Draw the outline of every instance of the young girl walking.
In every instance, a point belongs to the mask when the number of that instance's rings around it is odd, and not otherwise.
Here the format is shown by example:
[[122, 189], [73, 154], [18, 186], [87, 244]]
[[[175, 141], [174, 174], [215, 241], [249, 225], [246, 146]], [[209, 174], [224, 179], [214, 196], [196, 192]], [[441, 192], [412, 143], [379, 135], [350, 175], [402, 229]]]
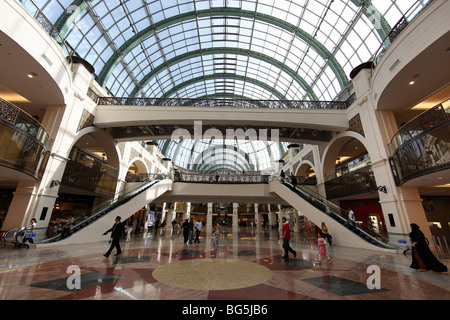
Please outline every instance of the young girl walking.
[[215, 239], [213, 243], [214, 247], [218, 245], [219, 241], [220, 233], [220, 227], [219, 223], [216, 223], [215, 229], [214, 231]]
[[326, 242], [324, 236], [322, 232], [320, 232], [319, 235], [318, 240], [319, 254], [318, 259], [318, 263], [321, 264], [321, 261], [323, 257], [327, 257], [329, 265], [330, 264], [332, 263], [332, 260], [330, 256], [328, 255], [326, 247]]

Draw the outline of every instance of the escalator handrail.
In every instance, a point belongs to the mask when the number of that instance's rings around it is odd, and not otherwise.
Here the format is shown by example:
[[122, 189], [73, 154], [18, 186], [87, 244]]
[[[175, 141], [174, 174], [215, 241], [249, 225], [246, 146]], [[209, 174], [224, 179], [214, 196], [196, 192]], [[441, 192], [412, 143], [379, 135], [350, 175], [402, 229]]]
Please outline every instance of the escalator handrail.
[[[112, 206], [119, 206], [127, 202], [144, 191], [150, 188], [160, 182], [162, 180], [151, 180], [147, 179], [140, 182], [147, 182], [143, 185], [139, 184], [137, 188], [127, 191], [124, 194], [123, 191], [116, 194], [112, 197], [112, 201], [109, 200], [105, 201], [94, 209], [91, 215], [73, 225], [70, 229], [70, 235], [79, 231], [83, 229], [83, 225], [88, 225], [94, 220], [98, 219], [104, 215], [106, 210]], [[58, 234], [53, 237], [41, 240], [39, 243], [45, 243], [54, 242], [61, 239], [61, 234]]]
[[[293, 187], [291, 183], [287, 182], [279, 182], [284, 186], [298, 195], [303, 199], [324, 213], [340, 223], [341, 225], [345, 225], [348, 220], [344, 217], [337, 212], [347, 211], [346, 209], [342, 208], [331, 202], [322, 196], [307, 188], [298, 188], [298, 186]], [[391, 245], [385, 243], [379, 240], [375, 237], [359, 226], [355, 224], [355, 228], [358, 232], [349, 229], [347, 229], [360, 237], [365, 240], [362, 236], [363, 235], [369, 238], [376, 243], [376, 245], [384, 248], [393, 249], [398, 249]], [[322, 210], [309, 201], [306, 197], [302, 196], [302, 194], [310, 197], [316, 201], [321, 203], [327, 208], [331, 211], [326, 210]], [[338, 208], [340, 210], [338, 211], [330, 207]]]

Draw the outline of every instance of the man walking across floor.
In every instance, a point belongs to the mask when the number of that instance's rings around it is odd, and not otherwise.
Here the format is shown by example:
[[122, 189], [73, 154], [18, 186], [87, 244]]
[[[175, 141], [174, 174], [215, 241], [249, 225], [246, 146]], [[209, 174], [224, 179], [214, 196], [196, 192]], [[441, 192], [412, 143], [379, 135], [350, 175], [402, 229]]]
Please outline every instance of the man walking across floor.
[[286, 259], [288, 259], [289, 258], [288, 253], [291, 252], [294, 256], [295, 259], [296, 255], [296, 251], [291, 248], [289, 242], [291, 237], [290, 232], [290, 227], [285, 217], [283, 217], [282, 220], [283, 224], [282, 229], [282, 235], [284, 252], [285, 252], [284, 256], [281, 258]]
[[110, 233], [108, 232], [112, 232], [112, 240], [111, 245], [109, 249], [104, 255], [107, 259], [108, 258], [114, 248], [115, 247], [117, 251], [116, 256], [121, 254], [122, 253], [120, 245], [120, 240], [124, 234], [125, 230], [123, 223], [120, 222], [121, 218], [122, 217], [118, 216], [115, 219], [115, 223], [112, 228], [106, 231], [103, 235]]
[[200, 242], [199, 240], [199, 236], [201, 232], [202, 224], [202, 222], [198, 219], [194, 226], [195, 230], [195, 238], [194, 243], [198, 243]]

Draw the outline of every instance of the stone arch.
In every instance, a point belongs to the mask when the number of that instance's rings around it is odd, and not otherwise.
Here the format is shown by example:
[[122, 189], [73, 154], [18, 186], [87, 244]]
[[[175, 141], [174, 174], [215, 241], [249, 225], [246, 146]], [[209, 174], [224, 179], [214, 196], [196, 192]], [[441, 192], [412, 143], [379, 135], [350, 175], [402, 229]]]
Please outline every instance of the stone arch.
[[133, 158], [129, 163], [127, 167], [129, 169], [133, 167], [134, 167], [137, 169], [138, 173], [149, 173], [149, 168], [148, 168], [146, 163], [140, 158]]
[[[323, 154], [321, 175], [322, 181], [327, 181], [327, 173], [334, 171], [336, 167], [337, 163], [337, 159], [343, 156], [351, 156], [350, 151], [352, 150], [346, 150], [353, 146], [360, 148], [362, 147], [366, 150], [370, 158], [371, 152], [368, 140], [358, 133], [351, 131], [347, 131], [340, 134], [336, 137], [331, 140], [327, 146]], [[354, 154], [359, 153], [363, 154], [363, 150], [354, 150]], [[342, 154], [342, 149], [349, 154]], [[341, 159], [344, 163], [346, 159]]]
[[103, 130], [99, 128], [91, 126], [93, 127], [88, 127], [81, 130], [75, 135], [73, 140], [71, 144], [67, 144], [67, 149], [61, 150], [64, 155], [68, 156], [73, 147], [89, 135], [91, 140], [92, 139], [96, 140], [103, 149], [105, 154], [105, 158], [107, 159], [107, 163], [118, 170], [119, 170], [120, 164], [119, 155], [116, 149], [116, 143], [112, 137]]
[[297, 169], [295, 173], [296, 176], [301, 176], [306, 177], [312, 171], [313, 171], [315, 175], [316, 171], [314, 164], [312, 163], [308, 160], [304, 160], [301, 164]]

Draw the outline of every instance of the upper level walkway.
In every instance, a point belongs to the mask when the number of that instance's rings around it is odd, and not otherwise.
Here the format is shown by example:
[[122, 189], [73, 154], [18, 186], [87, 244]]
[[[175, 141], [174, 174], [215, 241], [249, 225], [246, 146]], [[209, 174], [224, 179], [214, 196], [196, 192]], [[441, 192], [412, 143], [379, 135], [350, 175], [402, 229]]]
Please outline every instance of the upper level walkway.
[[181, 137], [199, 139], [213, 137], [233, 138], [240, 135], [262, 140], [280, 140], [288, 142], [320, 144], [328, 142], [332, 136], [332, 132], [341, 132], [349, 129], [349, 120], [345, 109], [355, 100], [353, 95], [346, 101], [292, 101], [270, 100], [222, 99], [189, 99], [125, 98], [98, 98], [98, 106], [94, 121], [95, 126], [102, 128], [111, 128], [111, 134], [118, 141], [177, 139]]

